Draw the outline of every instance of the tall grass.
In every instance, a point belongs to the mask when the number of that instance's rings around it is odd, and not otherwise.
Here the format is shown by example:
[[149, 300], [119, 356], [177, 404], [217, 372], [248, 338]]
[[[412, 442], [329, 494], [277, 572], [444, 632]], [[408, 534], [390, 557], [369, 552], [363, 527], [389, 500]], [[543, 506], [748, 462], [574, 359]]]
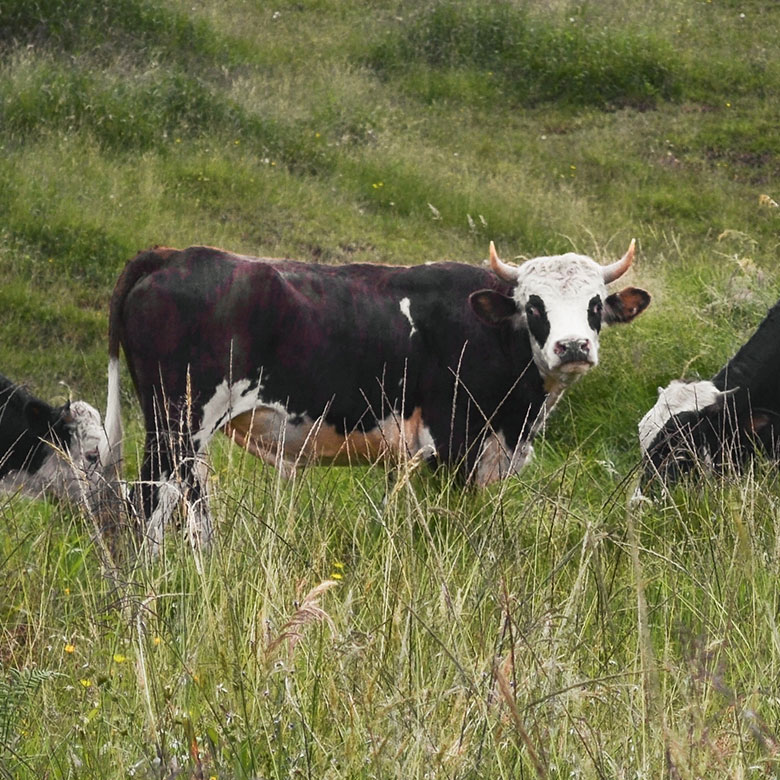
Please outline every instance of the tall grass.
[[[654, 304], [635, 324], [602, 333], [601, 365], [568, 393], [551, 418], [534, 462], [520, 477], [480, 492], [456, 489], [445, 475], [413, 471], [390, 492], [382, 467], [305, 470], [291, 483], [223, 441], [215, 441], [210, 484], [218, 531], [212, 551], [198, 555], [173, 531], [159, 559], [128, 556], [109, 568], [92, 522], [69, 507], [12, 496], [0, 497], [0, 777], [458, 777], [748, 777], [778, 773], [778, 570], [780, 554], [776, 468], [760, 461], [743, 474], [700, 478], [631, 503], [639, 462], [635, 424], [671, 377], [712, 375], [748, 336], [778, 295], [777, 191], [778, 7], [768, 3], [509, 3], [281, 1], [277, 3], [13, 0], [0, 6], [0, 370], [54, 401], [70, 395], [104, 402], [107, 298], [124, 261], [146, 246], [205, 243], [263, 256], [291, 256], [316, 262], [483, 262], [491, 238], [507, 259], [576, 249], [607, 263], [638, 237], [637, 263], [626, 283], [648, 288]], [[140, 417], [127, 376], [123, 388], [128, 477], [138, 474]]]
[[[417, 476], [379, 512], [384, 480], [376, 470], [304, 472], [291, 484], [226, 450], [217, 460], [218, 543], [199, 569], [187, 542], [170, 537], [161, 560], [101, 578], [89, 540], [75, 524], [26, 536], [13, 523], [6, 539], [9, 571], [32, 559], [15, 604], [36, 608], [5, 618], [7, 665], [24, 670], [32, 662], [48, 671], [37, 692], [41, 705], [14, 722], [8, 771], [87, 776], [156, 776], [179, 770], [230, 777], [287, 776], [423, 775], [427, 771], [464, 776], [571, 775], [612, 777], [628, 773], [653, 774], [671, 763], [682, 776], [733, 771], [753, 764], [776, 767], [775, 698], [765, 684], [777, 674], [774, 619], [778, 538], [775, 473], [761, 469], [738, 480], [682, 488], [668, 503], [630, 509], [635, 537], [625, 534], [626, 491], [620, 489], [603, 505], [581, 481], [596, 466], [580, 452], [570, 453], [558, 469], [476, 497]], [[644, 618], [635, 608], [638, 592], [645, 598]]]

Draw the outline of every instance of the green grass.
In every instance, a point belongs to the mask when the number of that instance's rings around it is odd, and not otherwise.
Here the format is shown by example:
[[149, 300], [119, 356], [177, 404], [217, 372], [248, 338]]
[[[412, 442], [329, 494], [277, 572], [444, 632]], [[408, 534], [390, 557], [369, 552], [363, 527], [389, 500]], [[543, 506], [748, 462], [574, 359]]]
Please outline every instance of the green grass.
[[[310, 469], [291, 483], [223, 441], [215, 441], [212, 484], [218, 536], [213, 551], [199, 558], [174, 533], [161, 559], [107, 571], [93, 522], [67, 507], [13, 496], [0, 497], [0, 777], [280, 778], [755, 777], [780, 773], [778, 588], [780, 516], [776, 470], [764, 462], [745, 475], [687, 483], [639, 505], [630, 503], [639, 459], [635, 425], [670, 378], [712, 375], [745, 339], [776, 300], [780, 212], [759, 197], [780, 198], [778, 7], [772, 2], [544, 3], [281, 1], [277, 3], [9, 0], [0, 10], [0, 371], [58, 403], [70, 394], [104, 406], [107, 306], [113, 283], [128, 257], [151, 245], [212, 244], [255, 254], [328, 262], [420, 263], [442, 258], [482, 263], [491, 239], [507, 259], [576, 249], [604, 262], [618, 258], [635, 236], [640, 250], [627, 283], [649, 289], [654, 303], [635, 324], [603, 333], [600, 366], [565, 396], [523, 476], [481, 492], [454, 488], [443, 474], [413, 473], [380, 509], [387, 482], [382, 468]], [[130, 477], [136, 473], [142, 432], [128, 377], [122, 386]]]
[[[526, 106], [554, 100], [558, 104], [609, 106], [644, 106], [654, 103], [657, 97], [672, 98], [681, 92], [673, 73], [676, 63], [670, 45], [644, 32], [637, 34], [629, 30], [588, 24], [584, 13], [567, 18], [546, 14], [530, 14], [527, 8], [506, 1], [482, 5], [451, 2], [424, 4], [418, 12], [399, 19], [398, 23], [370, 53], [368, 63], [380, 73], [412, 67], [408, 85], [427, 100], [475, 98], [480, 103], [499, 97]], [[477, 83], [468, 84], [476, 76]]]

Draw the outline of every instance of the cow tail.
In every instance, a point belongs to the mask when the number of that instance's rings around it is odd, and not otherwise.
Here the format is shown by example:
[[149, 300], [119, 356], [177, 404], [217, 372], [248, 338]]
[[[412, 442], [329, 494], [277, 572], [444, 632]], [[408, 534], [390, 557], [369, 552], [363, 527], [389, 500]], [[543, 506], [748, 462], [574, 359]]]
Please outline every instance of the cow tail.
[[164, 267], [170, 256], [178, 250], [156, 247], [140, 253], [128, 262], [116, 283], [110, 302], [108, 338], [108, 381], [105, 426], [108, 450], [101, 459], [104, 465], [104, 472], [109, 482], [121, 480], [122, 442], [123, 434], [121, 418], [120, 389], [120, 370], [119, 351], [123, 341], [122, 312], [126, 298], [134, 286], [144, 277]]

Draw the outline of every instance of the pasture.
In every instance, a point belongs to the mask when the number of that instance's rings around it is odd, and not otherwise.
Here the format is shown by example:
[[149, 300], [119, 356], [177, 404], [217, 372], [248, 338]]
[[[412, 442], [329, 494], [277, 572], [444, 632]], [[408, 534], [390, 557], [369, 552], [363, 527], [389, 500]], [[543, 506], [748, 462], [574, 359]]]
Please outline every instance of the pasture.
[[[7, 0], [0, 5], [0, 371], [53, 403], [79, 397], [105, 410], [108, 300], [126, 260], [150, 245], [209, 244], [251, 254], [332, 263], [357, 261], [410, 264], [442, 259], [482, 263], [492, 239], [505, 260], [575, 250], [604, 263], [617, 259], [636, 236], [638, 257], [626, 280], [651, 292], [653, 304], [635, 324], [603, 332], [600, 365], [564, 396], [536, 447], [536, 458], [520, 476], [482, 490], [465, 490], [410, 460], [393, 486], [379, 464], [349, 469], [312, 467], [289, 481], [221, 438], [214, 440], [211, 483], [217, 540], [201, 555], [173, 533], [160, 559], [106, 563], [104, 544], [91, 519], [65, 505], [3, 494], [0, 504], [0, 778], [754, 778], [780, 775], [780, 487], [776, 467], [760, 460], [744, 474], [682, 482], [667, 496], [631, 504], [640, 466], [636, 424], [671, 378], [708, 377], [742, 344], [780, 295], [780, 133], [780, 6], [770, 0], [668, 0], [654, 4], [451, 0], [281, 0], [269, 4], [234, 0]], [[141, 413], [126, 372], [122, 384], [128, 477], [138, 474]]]

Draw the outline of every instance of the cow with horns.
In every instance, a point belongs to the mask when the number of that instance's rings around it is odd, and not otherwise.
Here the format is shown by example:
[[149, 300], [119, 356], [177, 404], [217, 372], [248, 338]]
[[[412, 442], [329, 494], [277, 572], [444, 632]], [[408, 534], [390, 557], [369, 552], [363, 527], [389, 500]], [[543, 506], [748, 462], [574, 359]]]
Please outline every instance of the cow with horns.
[[59, 406], [53, 406], [33, 395], [24, 388], [0, 374], [0, 490], [4, 492], [21, 492], [29, 496], [38, 497], [45, 494], [94, 509], [102, 487], [101, 457], [106, 458], [108, 447], [99, 412], [85, 401], [72, 401]]
[[757, 450], [777, 459], [780, 440], [780, 372], [776, 369], [780, 362], [780, 300], [771, 309], [750, 338], [712, 379], [687, 382], [675, 379], [665, 388], [658, 388], [658, 400], [639, 423], [639, 440], [645, 463], [646, 479], [657, 475], [665, 482], [672, 482], [698, 465], [720, 471], [728, 465], [740, 469]]
[[122, 346], [145, 420], [146, 440], [140, 485], [140, 510], [151, 545], [158, 545], [171, 512], [185, 499], [190, 537], [205, 540], [212, 534], [201, 468], [208, 441], [220, 429], [252, 453], [291, 475], [297, 467], [311, 462], [339, 464], [410, 455], [456, 468], [464, 481], [481, 486], [516, 473], [530, 458], [534, 437], [566, 388], [598, 363], [601, 325], [630, 322], [649, 305], [650, 295], [632, 286], [608, 295], [606, 286], [628, 271], [634, 256], [634, 241], [621, 259], [607, 267], [576, 253], [530, 259], [517, 267], [500, 260], [491, 241], [490, 269], [446, 261], [406, 267], [371, 264], [324, 265], [248, 257], [209, 247], [151, 248], [130, 260], [116, 283], [110, 307], [107, 430], [115, 462], [120, 456], [119, 351]]

